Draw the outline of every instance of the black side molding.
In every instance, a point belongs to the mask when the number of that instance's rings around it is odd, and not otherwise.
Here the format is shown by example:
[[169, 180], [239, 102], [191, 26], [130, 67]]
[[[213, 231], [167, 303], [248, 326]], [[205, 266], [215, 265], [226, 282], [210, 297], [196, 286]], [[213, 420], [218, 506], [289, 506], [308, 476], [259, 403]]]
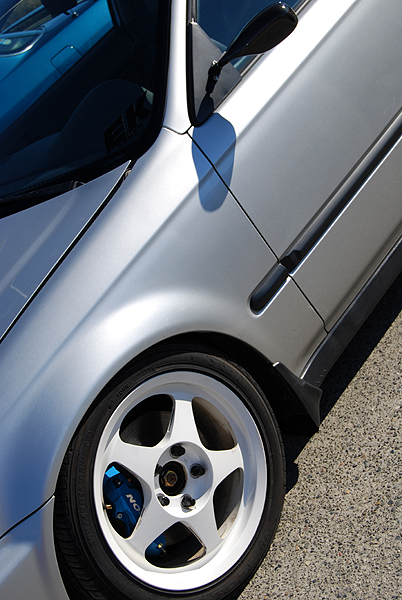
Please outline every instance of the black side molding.
[[252, 295], [250, 301], [251, 310], [255, 313], [259, 313], [265, 307], [280, 288], [285, 282], [288, 276], [288, 271], [282, 264], [277, 264], [262, 281]]
[[332, 196], [320, 214], [316, 217], [293, 245], [279, 261], [290, 273], [294, 270], [309, 252], [372, 173], [391, 149], [398, 141], [402, 134], [402, 110], [376, 140], [370, 149], [355, 166], [352, 170], [352, 176], [346, 178]]

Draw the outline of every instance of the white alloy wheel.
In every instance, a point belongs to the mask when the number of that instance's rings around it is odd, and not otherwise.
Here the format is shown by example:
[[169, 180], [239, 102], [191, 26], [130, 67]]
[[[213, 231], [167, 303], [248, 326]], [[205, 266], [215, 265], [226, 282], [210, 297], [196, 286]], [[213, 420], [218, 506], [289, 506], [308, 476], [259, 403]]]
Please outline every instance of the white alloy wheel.
[[[212, 377], [195, 372], [171, 372], [152, 378], [131, 392], [120, 405], [108, 422], [101, 437], [95, 461], [94, 476], [95, 506], [102, 531], [111, 550], [126, 569], [136, 577], [153, 586], [171, 591], [186, 590], [200, 587], [220, 577], [238, 561], [249, 545], [259, 525], [264, 506], [268, 474], [264, 449], [258, 429], [251, 415], [233, 391]], [[111, 524], [105, 504], [102, 485], [105, 473], [111, 465], [121, 466], [136, 478], [141, 486], [144, 502], [136, 527], [128, 538], [122, 537]], [[171, 409], [168, 419], [163, 415], [167, 428], [156, 444], [152, 421], [159, 417], [155, 406], [160, 400], [163, 395]], [[123, 426], [141, 402], [146, 405], [137, 418], [146, 430], [142, 436], [135, 423], [136, 415], [127, 427], [136, 428], [136, 443], [125, 442]], [[170, 538], [163, 557], [147, 557], [147, 548], [162, 535]], [[176, 560], [169, 558], [169, 547], [174, 547]], [[195, 501], [193, 506], [185, 507], [187, 496]], [[196, 478], [190, 473], [198, 468], [203, 474]], [[186, 548], [179, 552], [176, 545], [181, 542]], [[166, 479], [170, 475], [173, 485]]]
[[[61, 472], [59, 480], [63, 493], [56, 494], [56, 510], [67, 518], [55, 517], [55, 535], [60, 566], [67, 590], [73, 598], [93, 598], [92, 589], [96, 584], [96, 597], [122, 600], [160, 598], [178, 595], [196, 600], [212, 598], [217, 593], [226, 598], [235, 597], [247, 582], [262, 560], [275, 532], [283, 502], [284, 482], [283, 450], [276, 422], [262, 392], [246, 372], [220, 355], [186, 348], [186, 352], [172, 349], [142, 361], [98, 402], [78, 431], [66, 458], [67, 467]], [[71, 543], [64, 543], [66, 526], [71, 527]]]

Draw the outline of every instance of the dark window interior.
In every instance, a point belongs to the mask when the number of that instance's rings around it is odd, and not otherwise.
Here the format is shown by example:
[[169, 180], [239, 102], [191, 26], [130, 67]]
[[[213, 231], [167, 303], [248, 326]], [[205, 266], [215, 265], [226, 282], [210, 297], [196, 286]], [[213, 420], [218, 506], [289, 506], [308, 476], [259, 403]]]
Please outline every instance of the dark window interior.
[[[167, 2], [154, 0], [83, 0], [77, 4], [75, 0], [44, 0], [40, 7], [38, 0], [20, 0], [17, 19], [9, 0], [0, 0], [0, 21], [2, 28], [0, 43], [0, 96], [3, 100], [0, 106], [0, 197], [5, 197], [62, 181], [76, 180], [84, 182], [128, 160], [137, 158], [155, 137], [162, 98], [168, 22]], [[36, 35], [33, 45], [28, 45], [27, 38], [34, 31]], [[17, 46], [21, 49], [17, 53], [9, 50], [13, 44]], [[73, 6], [65, 12], [59, 12], [68, 6]], [[163, 59], [157, 60], [158, 51]]]

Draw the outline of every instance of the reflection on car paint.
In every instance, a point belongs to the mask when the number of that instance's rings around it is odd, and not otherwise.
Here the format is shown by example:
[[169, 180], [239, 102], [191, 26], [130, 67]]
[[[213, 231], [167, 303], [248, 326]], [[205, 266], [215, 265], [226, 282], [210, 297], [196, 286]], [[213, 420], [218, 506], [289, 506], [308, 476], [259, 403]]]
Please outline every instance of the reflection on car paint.
[[[83, 0], [72, 10], [52, 17], [43, 5], [1, 31], [0, 46], [0, 95], [2, 99], [0, 107], [0, 128], [3, 129], [5, 122], [13, 120], [14, 116], [31, 105], [63, 74], [70, 68], [111, 29], [112, 23], [106, 0]], [[8, 93], [12, 88], [13, 94]]]

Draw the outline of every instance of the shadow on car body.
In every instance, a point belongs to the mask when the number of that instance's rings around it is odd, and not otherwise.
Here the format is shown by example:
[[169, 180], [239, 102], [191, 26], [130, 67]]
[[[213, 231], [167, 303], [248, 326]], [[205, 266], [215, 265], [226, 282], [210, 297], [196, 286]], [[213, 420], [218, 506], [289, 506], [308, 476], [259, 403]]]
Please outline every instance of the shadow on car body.
[[[212, 126], [213, 132], [213, 139], [222, 151], [219, 163], [214, 166], [221, 175], [227, 187], [230, 188], [233, 171], [236, 141], [236, 133], [231, 123], [218, 114], [213, 114], [204, 126], [194, 129], [193, 135], [193, 139], [197, 145], [201, 148], [205, 146], [205, 138], [209, 139]], [[227, 190], [222, 186], [216, 189], [214, 194], [209, 193], [209, 190], [204, 186], [199, 185], [199, 195], [201, 204], [206, 211], [211, 212], [220, 208], [227, 197]], [[204, 161], [199, 165], [200, 156], [193, 146], [193, 159], [201, 185], [201, 174], [205, 170]], [[217, 155], [221, 154], [217, 149]]]

